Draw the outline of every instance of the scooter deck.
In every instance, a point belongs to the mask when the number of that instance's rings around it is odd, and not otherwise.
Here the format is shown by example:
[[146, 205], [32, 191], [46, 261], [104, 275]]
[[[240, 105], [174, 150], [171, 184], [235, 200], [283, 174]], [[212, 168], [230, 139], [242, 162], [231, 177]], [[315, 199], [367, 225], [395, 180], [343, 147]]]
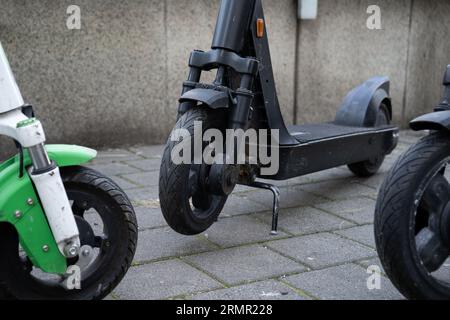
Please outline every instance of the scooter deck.
[[321, 124], [311, 124], [291, 126], [288, 129], [291, 135], [299, 142], [298, 145], [280, 145], [279, 152], [279, 170], [276, 175], [268, 176], [261, 175], [262, 178], [274, 180], [284, 180], [344, 165], [361, 162], [380, 155], [387, 155], [394, 149], [397, 143], [397, 137], [398, 129], [393, 126], [367, 127], [358, 127], [344, 126], [333, 123], [323, 123]]
[[297, 125], [288, 127], [289, 133], [301, 143], [305, 143], [331, 138], [337, 138], [348, 135], [366, 133], [374, 131], [374, 128], [360, 127], [355, 127], [338, 125], [333, 123], [322, 123], [320, 124], [313, 124]]

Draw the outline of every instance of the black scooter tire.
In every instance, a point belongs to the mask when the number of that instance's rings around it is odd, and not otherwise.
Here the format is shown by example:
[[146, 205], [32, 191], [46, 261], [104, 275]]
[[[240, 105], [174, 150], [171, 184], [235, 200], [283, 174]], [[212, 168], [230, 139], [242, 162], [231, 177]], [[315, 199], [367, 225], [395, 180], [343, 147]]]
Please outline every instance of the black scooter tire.
[[[208, 229], [217, 219], [225, 204], [228, 196], [214, 196], [214, 201], [208, 209], [201, 214], [196, 214], [189, 202], [189, 192], [190, 188], [189, 179], [189, 175], [191, 168], [191, 164], [174, 164], [171, 158], [172, 150], [179, 142], [173, 142], [169, 136], [164, 152], [161, 165], [159, 183], [159, 194], [161, 209], [164, 217], [169, 226], [175, 231], [184, 235], [196, 235], [201, 233]], [[187, 130], [192, 137], [194, 133], [194, 122], [202, 122], [203, 132], [210, 128], [223, 129], [227, 122], [226, 114], [221, 110], [214, 110], [201, 106], [189, 110], [178, 119], [177, 123], [172, 132], [179, 129]]]
[[416, 196], [426, 180], [442, 161], [450, 156], [450, 135], [443, 133], [434, 133], [422, 139], [399, 158], [390, 171], [381, 187], [376, 205], [374, 230], [377, 250], [384, 269], [391, 281], [404, 296], [410, 299], [450, 299], [450, 284], [447, 286], [437, 281], [430, 276], [418, 257], [414, 239], [411, 233], [411, 228], [413, 228]]
[[[372, 159], [348, 165], [349, 170], [358, 177], [366, 178], [375, 175], [379, 170], [383, 163], [385, 158], [385, 154], [380, 154]], [[375, 125], [376, 126], [386, 125], [390, 123], [390, 118], [388, 110], [386, 105], [382, 104], [380, 107], [379, 112]]]
[[61, 168], [61, 174], [69, 199], [73, 200], [72, 196], [85, 199], [85, 201], [97, 201], [98, 207], [102, 208], [102, 220], [104, 226], [108, 228], [108, 244], [102, 245], [100, 259], [94, 270], [87, 278], [81, 280], [81, 290], [67, 290], [60, 286], [52, 284], [47, 285], [33, 277], [24, 267], [18, 252], [18, 235], [14, 228], [7, 224], [0, 225], [0, 297], [7, 299], [32, 300], [100, 300], [109, 294], [122, 280], [132, 263], [137, 244], [137, 223], [134, 210], [128, 198], [118, 185], [108, 178], [94, 170], [78, 166]]

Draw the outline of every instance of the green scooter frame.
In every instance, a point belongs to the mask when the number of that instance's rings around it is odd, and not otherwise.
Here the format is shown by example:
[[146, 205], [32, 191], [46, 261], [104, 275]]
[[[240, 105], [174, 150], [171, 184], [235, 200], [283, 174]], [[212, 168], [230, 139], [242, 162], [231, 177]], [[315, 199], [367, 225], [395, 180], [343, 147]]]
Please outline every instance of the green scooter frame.
[[[49, 226], [32, 182], [27, 172], [21, 177], [19, 175], [21, 163], [20, 162], [20, 156], [17, 155], [0, 165], [0, 206], [0, 223], [9, 223], [13, 225], [19, 234], [20, 244], [33, 264], [35, 266], [47, 273], [64, 274], [67, 269], [67, 265], [66, 260], [59, 250]], [[65, 167], [79, 165], [86, 163], [95, 158], [97, 153], [96, 151], [88, 148], [72, 145], [47, 145], [46, 148], [50, 159], [54, 161], [59, 167]], [[27, 152], [28, 151], [24, 151], [23, 165], [27, 167], [31, 165], [31, 160]]]

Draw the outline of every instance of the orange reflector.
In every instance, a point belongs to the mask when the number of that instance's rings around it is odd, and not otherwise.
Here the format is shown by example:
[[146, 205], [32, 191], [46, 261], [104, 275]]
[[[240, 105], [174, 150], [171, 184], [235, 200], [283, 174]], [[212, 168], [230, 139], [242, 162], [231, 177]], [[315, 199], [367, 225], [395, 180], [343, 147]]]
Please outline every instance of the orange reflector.
[[259, 38], [263, 38], [264, 36], [264, 26], [265, 24], [264, 19], [260, 19], [262, 18], [258, 19], [257, 20], [257, 37]]

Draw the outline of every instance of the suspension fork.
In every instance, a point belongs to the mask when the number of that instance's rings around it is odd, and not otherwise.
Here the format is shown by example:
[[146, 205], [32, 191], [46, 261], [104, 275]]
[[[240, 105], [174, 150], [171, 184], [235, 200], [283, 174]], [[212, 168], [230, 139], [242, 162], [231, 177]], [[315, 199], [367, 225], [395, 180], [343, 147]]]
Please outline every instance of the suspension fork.
[[44, 146], [45, 138], [41, 123], [36, 119], [29, 119], [27, 118], [17, 123], [18, 141], [28, 152], [33, 166], [29, 168], [28, 173], [35, 186], [51, 230], [60, 251], [65, 257], [70, 258], [75, 257], [79, 254], [80, 242], [78, 229], [64, 185], [58, 168], [55, 163], [50, 160]]
[[80, 244], [78, 228], [62, 180], [59, 169], [54, 162], [50, 161], [43, 143], [27, 148], [33, 165], [29, 170], [30, 177], [36, 188], [53, 234], [60, 251], [65, 257], [70, 258], [78, 256], [80, 248]]

